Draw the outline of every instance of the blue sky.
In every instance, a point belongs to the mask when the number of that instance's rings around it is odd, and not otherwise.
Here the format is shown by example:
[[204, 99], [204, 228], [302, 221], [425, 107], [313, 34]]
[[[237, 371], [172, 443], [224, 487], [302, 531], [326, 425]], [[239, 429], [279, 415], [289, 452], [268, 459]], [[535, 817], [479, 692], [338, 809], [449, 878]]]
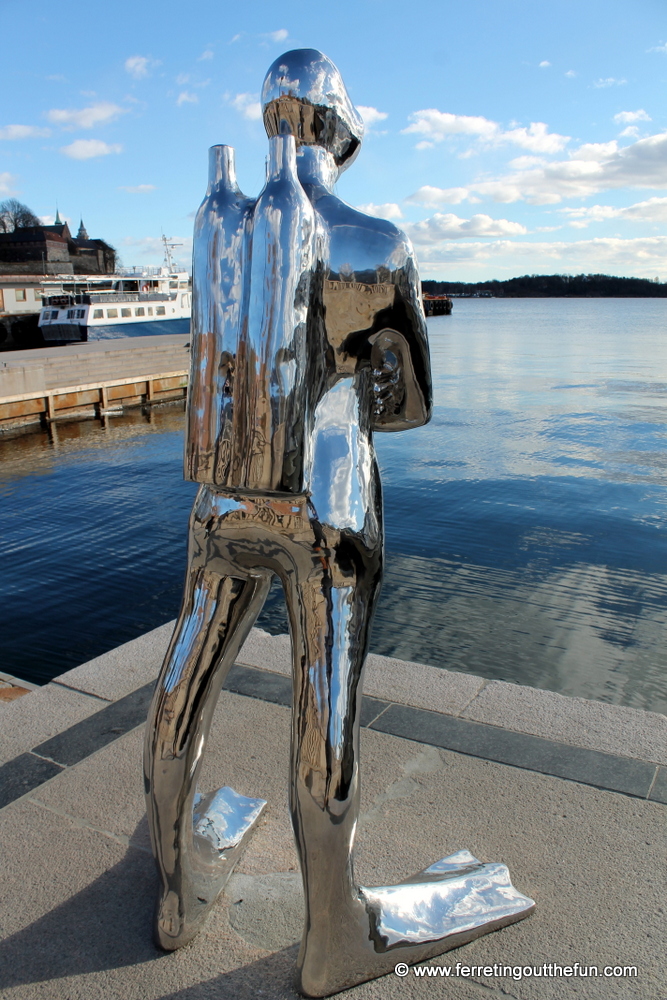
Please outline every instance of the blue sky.
[[368, 128], [360, 157], [340, 180], [338, 194], [350, 203], [395, 220], [414, 240], [423, 277], [463, 280], [511, 277], [518, 274], [599, 272], [667, 279], [667, 11], [665, 0], [522, 0], [469, 0], [465, 3], [385, 0], [343, 0], [326, 6], [292, 0], [227, 4], [199, 0], [153, 3], [1, 0], [5, 94], [0, 113], [0, 197], [16, 196], [49, 222], [57, 207], [76, 229], [82, 215], [91, 237], [103, 237], [118, 247], [124, 264], [161, 263], [160, 232], [182, 243], [177, 255], [188, 262], [194, 213], [205, 191], [208, 145], [223, 142], [236, 147], [240, 186], [249, 194], [260, 192], [267, 144], [257, 102], [265, 70], [282, 51], [298, 47], [318, 47], [337, 63]]

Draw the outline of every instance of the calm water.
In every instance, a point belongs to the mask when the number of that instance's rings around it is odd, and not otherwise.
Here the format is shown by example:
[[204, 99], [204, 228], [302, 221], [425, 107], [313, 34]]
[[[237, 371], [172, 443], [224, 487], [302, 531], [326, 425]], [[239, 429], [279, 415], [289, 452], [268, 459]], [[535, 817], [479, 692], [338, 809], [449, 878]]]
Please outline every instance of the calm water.
[[[378, 652], [609, 702], [667, 711], [667, 680], [662, 643], [667, 612], [666, 477], [667, 300], [457, 300], [452, 315], [429, 320], [437, 408], [431, 425], [415, 432], [375, 437], [385, 485], [387, 570], [372, 646]], [[110, 419], [106, 429], [94, 421], [58, 426], [56, 441], [38, 433], [0, 443], [0, 550], [2, 558], [0, 645], [5, 671], [41, 682], [169, 619], [177, 613], [184, 564], [186, 523], [195, 488], [181, 479], [182, 412], [177, 406]], [[275, 631], [286, 631], [282, 598], [275, 588], [258, 623]]]

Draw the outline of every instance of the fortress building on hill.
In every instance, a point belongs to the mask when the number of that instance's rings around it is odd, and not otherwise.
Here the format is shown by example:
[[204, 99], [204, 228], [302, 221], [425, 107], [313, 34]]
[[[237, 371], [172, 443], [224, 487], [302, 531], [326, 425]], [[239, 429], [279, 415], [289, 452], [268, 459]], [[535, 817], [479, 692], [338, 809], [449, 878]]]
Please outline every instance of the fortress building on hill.
[[99, 274], [114, 273], [116, 265], [116, 250], [102, 239], [90, 239], [82, 220], [76, 237], [72, 236], [67, 222], [62, 222], [57, 212], [54, 224], [22, 227], [8, 233], [0, 233], [0, 274], [33, 274], [37, 275], [72, 274]]

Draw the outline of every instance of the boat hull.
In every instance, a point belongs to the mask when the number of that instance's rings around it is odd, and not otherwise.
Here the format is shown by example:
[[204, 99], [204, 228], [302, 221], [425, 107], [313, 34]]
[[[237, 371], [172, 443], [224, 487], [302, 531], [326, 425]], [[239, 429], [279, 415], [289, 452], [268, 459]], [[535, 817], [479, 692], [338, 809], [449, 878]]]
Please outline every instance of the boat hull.
[[126, 338], [170, 334], [188, 334], [190, 329], [190, 317], [178, 317], [180, 318], [133, 323], [87, 326], [74, 323], [60, 323], [40, 327], [45, 342], [70, 343], [122, 339]]

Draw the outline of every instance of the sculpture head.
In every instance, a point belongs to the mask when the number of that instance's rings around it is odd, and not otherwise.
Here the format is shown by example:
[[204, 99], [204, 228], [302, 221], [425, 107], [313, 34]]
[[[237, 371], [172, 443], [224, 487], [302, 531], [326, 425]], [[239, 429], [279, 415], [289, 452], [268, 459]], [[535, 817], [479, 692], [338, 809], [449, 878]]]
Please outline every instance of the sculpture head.
[[283, 54], [269, 68], [262, 90], [262, 103], [264, 124], [269, 137], [281, 134], [294, 134], [298, 146], [321, 146], [331, 153], [340, 173], [352, 163], [359, 151], [363, 135], [363, 120], [352, 103], [337, 67], [322, 53], [314, 49], [296, 49]]

